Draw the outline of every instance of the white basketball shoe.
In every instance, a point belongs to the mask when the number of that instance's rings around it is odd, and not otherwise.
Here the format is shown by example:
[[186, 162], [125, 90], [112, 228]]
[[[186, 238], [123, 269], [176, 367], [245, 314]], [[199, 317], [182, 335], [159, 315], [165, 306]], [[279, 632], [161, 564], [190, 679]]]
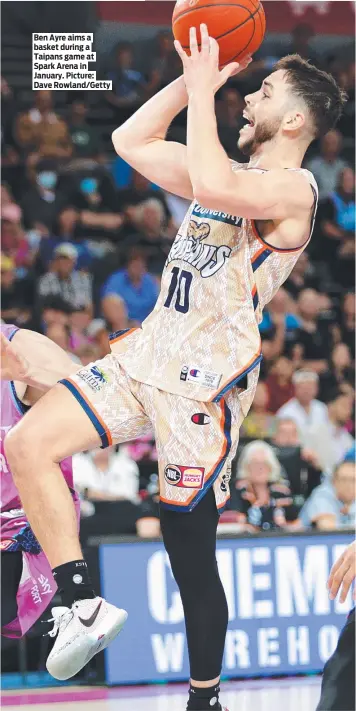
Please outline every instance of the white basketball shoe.
[[58, 635], [52, 650], [48, 657], [46, 665], [48, 672], [55, 678], [59, 680], [66, 680], [78, 673], [96, 654], [107, 647], [121, 631], [128, 617], [127, 612], [110, 604], [100, 597], [92, 599], [81, 600], [74, 603], [71, 608], [65, 607], [56, 607], [52, 608], [54, 627], [48, 634], [52, 637]]

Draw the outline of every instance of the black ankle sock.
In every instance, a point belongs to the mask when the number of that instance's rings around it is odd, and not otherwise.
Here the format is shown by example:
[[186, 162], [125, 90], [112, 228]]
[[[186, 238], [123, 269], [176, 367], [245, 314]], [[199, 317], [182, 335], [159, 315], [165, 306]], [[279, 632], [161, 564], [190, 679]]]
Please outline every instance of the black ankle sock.
[[208, 688], [201, 688], [190, 685], [189, 699], [187, 707], [187, 711], [221, 711], [222, 708], [219, 702], [220, 685], [218, 684]]
[[75, 601], [97, 597], [92, 588], [92, 584], [90, 578], [86, 562], [83, 560], [75, 560], [54, 568], [52, 572], [58, 587], [58, 590], [61, 596], [63, 605], [70, 608]]

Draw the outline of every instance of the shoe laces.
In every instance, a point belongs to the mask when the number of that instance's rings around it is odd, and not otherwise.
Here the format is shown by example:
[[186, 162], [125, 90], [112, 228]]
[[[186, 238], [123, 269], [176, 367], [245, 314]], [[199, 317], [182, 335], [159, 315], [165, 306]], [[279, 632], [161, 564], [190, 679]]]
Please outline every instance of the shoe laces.
[[66, 626], [70, 622], [74, 615], [72, 609], [67, 609], [62, 613], [58, 614], [51, 618], [45, 621], [48, 623], [54, 622], [52, 630], [42, 636], [48, 636], [52, 638], [56, 637], [57, 634], [64, 625]]

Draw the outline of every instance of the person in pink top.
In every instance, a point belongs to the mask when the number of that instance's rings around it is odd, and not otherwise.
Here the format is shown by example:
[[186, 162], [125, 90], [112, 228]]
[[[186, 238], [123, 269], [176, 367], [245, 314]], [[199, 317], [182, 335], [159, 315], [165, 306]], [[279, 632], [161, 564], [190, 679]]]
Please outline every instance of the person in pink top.
[[[1, 413], [0, 432], [1, 491], [0, 512], [1, 588], [1, 634], [8, 637], [22, 637], [44, 613], [57, 590], [57, 585], [48, 560], [33, 532], [24, 511], [5, 451], [4, 443], [7, 433], [19, 422], [34, 403], [61, 378], [75, 372], [79, 368], [61, 348], [44, 336], [31, 331], [19, 329], [15, 325], [1, 324]], [[72, 459], [67, 457], [60, 464], [63, 477], [73, 499], [79, 529], [79, 498], [74, 489]], [[84, 579], [79, 568], [73, 582], [78, 590], [76, 597], [80, 601]], [[52, 636], [57, 633], [58, 618], [67, 608], [57, 607], [52, 610], [54, 625]], [[100, 634], [102, 641], [96, 650], [104, 643], [108, 643], [107, 634]], [[96, 598], [93, 591], [93, 599], [103, 607], [100, 598]], [[126, 618], [126, 613], [119, 615], [120, 619]], [[85, 612], [81, 611], [85, 622]]]

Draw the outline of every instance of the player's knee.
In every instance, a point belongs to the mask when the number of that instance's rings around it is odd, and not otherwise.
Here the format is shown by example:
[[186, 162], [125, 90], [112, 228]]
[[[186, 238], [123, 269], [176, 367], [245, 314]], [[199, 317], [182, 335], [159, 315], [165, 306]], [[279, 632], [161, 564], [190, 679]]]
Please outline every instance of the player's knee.
[[8, 432], [4, 442], [5, 454], [14, 478], [15, 479], [27, 473], [38, 458], [43, 458], [44, 453], [43, 446], [41, 428], [27, 425], [24, 419], [18, 425]]

